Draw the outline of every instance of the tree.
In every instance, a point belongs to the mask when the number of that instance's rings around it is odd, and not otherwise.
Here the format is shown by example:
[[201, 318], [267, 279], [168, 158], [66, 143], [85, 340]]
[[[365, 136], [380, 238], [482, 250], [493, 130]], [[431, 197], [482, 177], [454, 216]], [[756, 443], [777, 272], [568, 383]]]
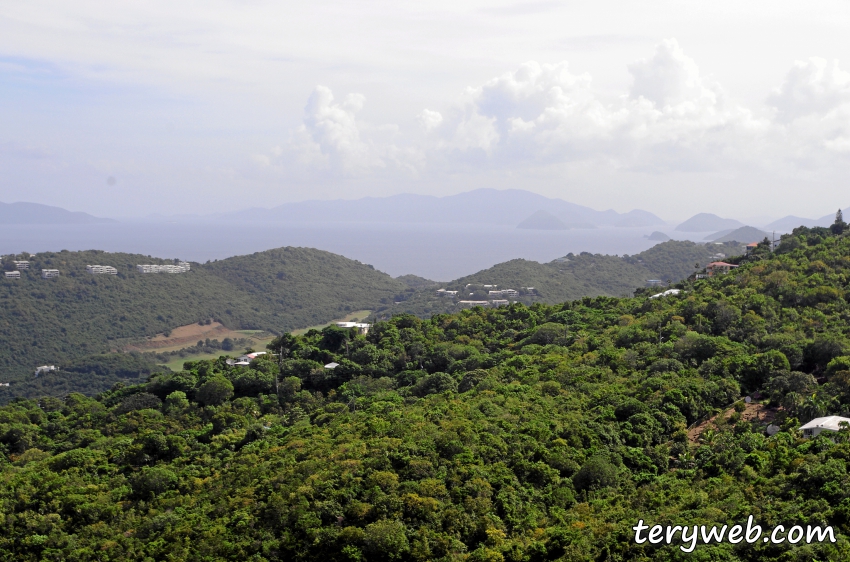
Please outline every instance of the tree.
[[284, 358], [287, 358], [291, 350], [295, 345], [297, 340], [291, 333], [284, 333], [271, 341], [266, 347], [272, 352], [277, 354], [278, 360], [278, 373], [275, 373], [275, 379], [274, 383], [275, 387], [275, 393], [279, 395], [280, 391], [279, 380], [279, 372], [282, 371]]
[[206, 405], [218, 405], [222, 403], [232, 396], [234, 391], [233, 384], [223, 376], [216, 375], [211, 378], [198, 389], [196, 397], [201, 404]]
[[842, 234], [845, 229], [846, 229], [847, 225], [843, 220], [843, 214], [840, 207], [836, 214], [834, 223], [829, 227], [833, 234], [838, 235]]
[[581, 490], [592, 490], [607, 487], [616, 486], [618, 479], [618, 469], [608, 459], [603, 456], [599, 455], [590, 458], [573, 477], [573, 482], [576, 489]]

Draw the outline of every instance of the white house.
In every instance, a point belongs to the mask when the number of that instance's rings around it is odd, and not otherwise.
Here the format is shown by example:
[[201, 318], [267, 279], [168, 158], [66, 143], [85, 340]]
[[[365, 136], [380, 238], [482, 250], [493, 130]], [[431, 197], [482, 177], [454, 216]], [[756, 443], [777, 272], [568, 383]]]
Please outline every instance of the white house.
[[37, 376], [44, 373], [56, 371], [56, 367], [52, 365], [49, 366], [45, 365], [44, 366], [40, 366], [36, 368], [35, 372], [35, 376]]
[[95, 265], [86, 265], [86, 271], [91, 274], [106, 274], [117, 275], [118, 272], [117, 269], [111, 266]]
[[41, 277], [44, 279], [54, 278], [59, 277], [59, 270], [55, 269], [42, 269]]
[[510, 304], [508, 300], [504, 299], [492, 299], [494, 300], [490, 301], [492, 306], [496, 306], [497, 307], [502, 306], [506, 306]]
[[145, 264], [136, 265], [139, 272], [144, 274], [157, 273], [182, 273], [190, 271], [190, 265], [186, 262], [179, 262], [179, 265], [167, 265]]
[[5, 272], [5, 278], [7, 278], [20, 279], [21, 277], [20, 271], [7, 271], [9, 272]]
[[17, 270], [25, 270], [29, 269], [29, 261], [12, 261], [15, 265]]
[[440, 289], [436, 291], [437, 296], [445, 297], [446, 296], [453, 297], [457, 295], [458, 291], [451, 291], [444, 289]]
[[331, 362], [331, 363], [324, 365], [324, 368], [329, 369], [334, 369], [339, 366], [339, 364], [335, 362]]
[[670, 289], [668, 290], [651, 296], [650, 299], [667, 296], [673, 295], [677, 295], [682, 291], [679, 289]]
[[480, 306], [485, 307], [490, 305], [492, 301], [486, 300], [481, 300], [477, 301], [471, 300], [461, 300], [457, 302], [457, 306], [467, 306], [471, 307]]
[[821, 433], [823, 431], [830, 431], [835, 432], [839, 431], [841, 424], [850, 424], [850, 418], [847, 418], [839, 416], [826, 416], [828, 417], [815, 418], [799, 428], [807, 438], [814, 437]]
[[336, 322], [335, 325], [340, 328], [350, 329], [355, 327], [358, 331], [358, 333], [363, 335], [367, 334], [371, 326], [371, 325], [367, 323], [347, 322]]

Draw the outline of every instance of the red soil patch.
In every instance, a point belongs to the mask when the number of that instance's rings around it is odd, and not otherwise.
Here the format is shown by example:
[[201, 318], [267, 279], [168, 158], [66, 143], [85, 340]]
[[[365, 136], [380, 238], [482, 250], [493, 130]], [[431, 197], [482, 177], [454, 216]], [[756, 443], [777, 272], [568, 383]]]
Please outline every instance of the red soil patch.
[[[750, 421], [757, 420], [762, 423], [769, 424], [775, 419], [777, 410], [769, 407], [761, 403], [752, 402], [747, 404], [745, 409], [741, 414], [741, 419], [745, 421]], [[731, 408], [723, 412], [694, 426], [688, 430], [688, 438], [691, 443], [698, 443], [700, 436], [704, 430], [710, 427], [716, 429], [715, 419], [721, 415], [727, 419], [733, 414], [735, 408]]]

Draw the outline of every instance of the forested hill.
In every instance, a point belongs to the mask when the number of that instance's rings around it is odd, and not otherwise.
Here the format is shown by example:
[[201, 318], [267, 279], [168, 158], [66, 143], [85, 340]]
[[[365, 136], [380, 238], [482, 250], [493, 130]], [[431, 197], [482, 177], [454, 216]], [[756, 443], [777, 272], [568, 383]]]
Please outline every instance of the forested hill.
[[[679, 284], [680, 294], [657, 298], [586, 298], [561, 304], [480, 308], [423, 320], [407, 314], [375, 325], [367, 336], [333, 327], [273, 342], [281, 361], [259, 358], [247, 367], [230, 367], [223, 359], [190, 364], [187, 371], [156, 376], [144, 384], [117, 387], [95, 398], [21, 400], [0, 409], [0, 506], [0, 550], [11, 560], [180, 560], [643, 561], [783, 561], [850, 560], [850, 431], [803, 439], [797, 427], [811, 418], [850, 411], [850, 300], [850, 237], [821, 229], [798, 229], [774, 252], [760, 246], [730, 274]], [[777, 525], [784, 525], [783, 539], [794, 525], [831, 527], [833, 541], [755, 542], [696, 544], [693, 554], [683, 554], [679, 529], [672, 544], [636, 543], [633, 528], [640, 519], [649, 525], [744, 525], [751, 514], [765, 536]], [[769, 422], [780, 431], [768, 437]]]
[[[699, 244], [688, 241], [666, 241], [634, 256], [623, 256], [583, 253], [577, 255], [571, 254], [549, 263], [542, 263], [520, 259], [511, 260], [440, 286], [449, 290], [457, 290], [462, 299], [486, 299], [487, 292], [473, 292], [485, 284], [497, 285], [500, 290], [510, 288], [520, 291], [519, 301], [529, 305], [534, 302], [557, 303], [589, 296], [622, 296], [631, 294], [636, 288], [644, 287], [648, 279], [677, 282], [696, 272], [695, 264], [702, 266], [717, 259], [716, 254], [730, 255], [740, 253], [740, 244]], [[424, 287], [415, 292], [407, 292], [406, 299], [391, 306], [379, 307], [378, 316], [404, 312], [424, 317], [430, 314], [457, 311], [456, 299], [437, 297], [434, 287]], [[522, 290], [533, 286], [534, 292]]]
[[[0, 279], [0, 336], [4, 344], [0, 349], [0, 370], [5, 382], [31, 375], [36, 365], [51, 364], [120, 347], [129, 341], [207, 319], [215, 319], [231, 329], [264, 329], [279, 333], [332, 320], [352, 310], [369, 308], [403, 290], [407, 285], [367, 265], [321, 250], [288, 247], [202, 264], [192, 264], [190, 272], [176, 274], [141, 274], [136, 269], [136, 264], [173, 264], [174, 260], [163, 260], [140, 255], [94, 251], [42, 253], [29, 257], [30, 267], [19, 279]], [[116, 267], [119, 275], [92, 275], [86, 272], [86, 265], [106, 265]], [[41, 268], [60, 270], [59, 278], [41, 279]], [[4, 256], [4, 265], [11, 270], [13, 256]]]

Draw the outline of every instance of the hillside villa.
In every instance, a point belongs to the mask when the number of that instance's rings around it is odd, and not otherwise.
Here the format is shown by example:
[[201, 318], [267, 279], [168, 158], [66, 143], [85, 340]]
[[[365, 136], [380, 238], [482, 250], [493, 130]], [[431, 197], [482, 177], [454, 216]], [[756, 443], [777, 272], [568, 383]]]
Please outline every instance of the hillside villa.
[[850, 428], [850, 418], [838, 416], [827, 416], [813, 419], [799, 428], [803, 433], [805, 437], [809, 438], [817, 436], [823, 431], [838, 432], [843, 424], [848, 424], [844, 427]]
[[178, 265], [166, 265], [144, 264], [137, 265], [137, 270], [141, 273], [145, 274], [160, 273], [183, 273], [191, 270], [189, 262], [178, 262]]
[[727, 274], [733, 269], [739, 267], [738, 265], [728, 263], [720, 261], [716, 261], [708, 264], [705, 269], [708, 276], [712, 276], [722, 274]]
[[87, 273], [93, 274], [104, 274], [117, 275], [118, 272], [116, 268], [111, 266], [95, 265], [87, 265], [86, 268]]

